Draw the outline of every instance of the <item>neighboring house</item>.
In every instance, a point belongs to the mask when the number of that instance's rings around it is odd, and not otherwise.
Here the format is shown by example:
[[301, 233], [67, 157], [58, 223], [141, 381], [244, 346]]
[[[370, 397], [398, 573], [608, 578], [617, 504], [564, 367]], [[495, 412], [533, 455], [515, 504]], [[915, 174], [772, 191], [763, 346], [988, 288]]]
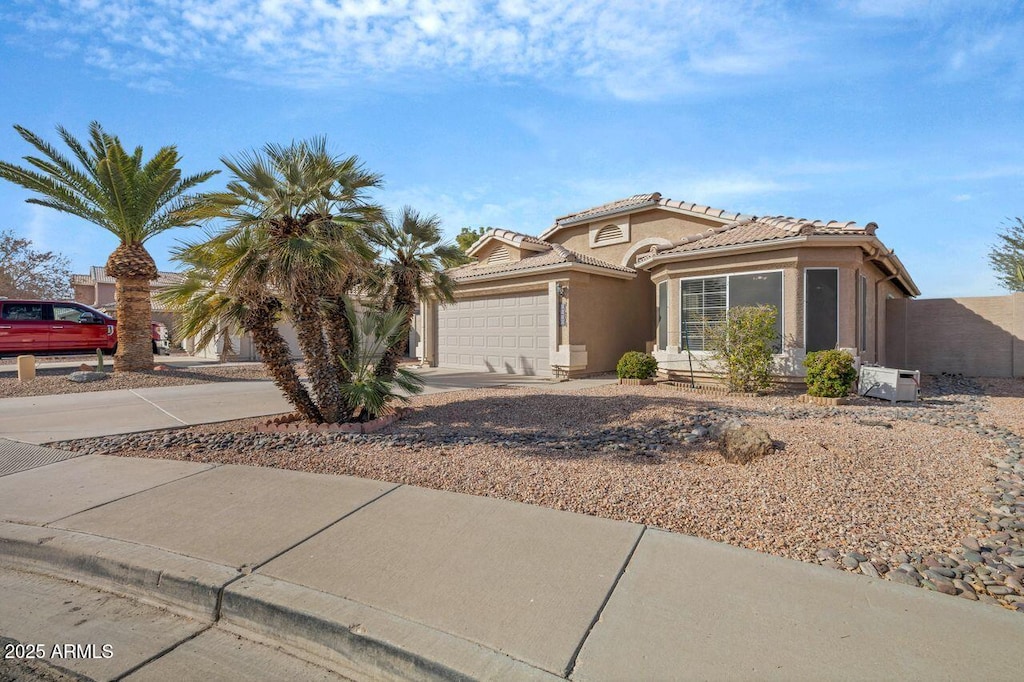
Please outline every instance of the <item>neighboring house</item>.
[[561, 217], [538, 238], [505, 230], [489, 230], [467, 252], [477, 261], [448, 271], [457, 284], [454, 306], [425, 301], [420, 314], [418, 356], [431, 365], [520, 374], [577, 376], [613, 370], [620, 356], [628, 350], [649, 350], [658, 358], [661, 369], [670, 373], [686, 372], [692, 359], [697, 367], [706, 359], [701, 332], [703, 320], [721, 318], [731, 306], [773, 304], [779, 311], [780, 352], [776, 357], [779, 374], [800, 377], [806, 351], [846, 347], [863, 362], [884, 362], [885, 304], [888, 299], [918, 296], [920, 292], [897, 257], [875, 236], [876, 226], [775, 217], [760, 218], [667, 199], [656, 193], [635, 196]]
[[[116, 315], [115, 288], [115, 279], [107, 274], [103, 266], [91, 266], [88, 274], [73, 274], [71, 280], [74, 293], [74, 300], [98, 309], [110, 315]], [[152, 302], [152, 321], [163, 324], [172, 338], [175, 328], [175, 314], [164, 305], [154, 298]], [[169, 285], [181, 282], [182, 274], [162, 271], [158, 273], [158, 278], [151, 283], [151, 292], [153, 295]]]

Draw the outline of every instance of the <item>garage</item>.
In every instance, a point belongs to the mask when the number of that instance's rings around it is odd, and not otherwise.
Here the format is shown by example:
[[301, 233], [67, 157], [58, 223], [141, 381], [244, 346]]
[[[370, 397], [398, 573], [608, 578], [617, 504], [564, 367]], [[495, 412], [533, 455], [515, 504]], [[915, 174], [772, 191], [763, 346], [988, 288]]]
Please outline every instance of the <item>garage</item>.
[[456, 303], [438, 308], [438, 366], [513, 374], [550, 376], [550, 316], [548, 295], [546, 290], [517, 294], [459, 299]]

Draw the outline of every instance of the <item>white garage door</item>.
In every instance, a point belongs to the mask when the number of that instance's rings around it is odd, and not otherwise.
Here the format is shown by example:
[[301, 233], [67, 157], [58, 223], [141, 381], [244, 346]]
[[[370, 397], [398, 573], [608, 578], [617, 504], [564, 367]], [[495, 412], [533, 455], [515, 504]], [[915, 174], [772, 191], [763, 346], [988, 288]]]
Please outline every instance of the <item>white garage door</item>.
[[547, 376], [551, 374], [549, 358], [549, 320], [548, 297], [546, 292], [463, 299], [438, 311], [438, 364], [442, 367], [461, 368], [506, 373]]

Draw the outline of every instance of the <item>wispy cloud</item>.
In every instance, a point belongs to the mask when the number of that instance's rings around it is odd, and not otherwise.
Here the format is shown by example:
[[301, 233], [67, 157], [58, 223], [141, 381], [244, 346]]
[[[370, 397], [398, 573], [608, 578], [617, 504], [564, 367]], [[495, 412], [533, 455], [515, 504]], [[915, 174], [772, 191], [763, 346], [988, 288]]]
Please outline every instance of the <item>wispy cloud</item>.
[[780, 71], [798, 57], [798, 41], [770, 39], [775, 20], [771, 2], [754, 4], [733, 0], [654, 0], [645, 4], [624, 0], [498, 0], [484, 4], [451, 0], [368, 0], [344, 2], [329, 0], [185, 0], [175, 3], [128, 0], [67, 0], [61, 3], [37, 5], [33, 11], [10, 17], [29, 32], [71, 35], [91, 64], [131, 83], [169, 81], [186, 66], [251, 81], [311, 88], [439, 71], [451, 76], [538, 78], [570, 88], [580, 85], [624, 99], [647, 99], [696, 88], [706, 79], [741, 78]]

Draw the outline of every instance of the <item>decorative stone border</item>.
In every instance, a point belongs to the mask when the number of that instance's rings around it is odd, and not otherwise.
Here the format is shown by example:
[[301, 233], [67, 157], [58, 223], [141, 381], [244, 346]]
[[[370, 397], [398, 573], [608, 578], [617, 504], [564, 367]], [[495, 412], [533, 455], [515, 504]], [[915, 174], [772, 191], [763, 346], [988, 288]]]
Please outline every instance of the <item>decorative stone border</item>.
[[294, 413], [273, 418], [257, 424], [253, 428], [254, 432], [268, 433], [291, 432], [320, 432], [362, 434], [368, 434], [376, 432], [404, 418], [411, 412], [410, 408], [399, 407], [391, 414], [366, 422], [313, 424], [302, 420], [299, 415]]
[[807, 403], [818, 405], [834, 406], [839, 405], [846, 405], [850, 403], [850, 399], [846, 397], [826, 397], [812, 396], [808, 394], [802, 394], [796, 397], [798, 402]]
[[727, 386], [716, 384], [697, 384], [692, 386], [686, 383], [675, 381], [658, 382], [658, 385], [667, 389], [683, 392], [688, 392], [692, 391], [697, 392], [726, 394], [724, 395], [743, 397], [761, 397], [768, 394], [764, 392], [734, 392], [729, 390]]
[[642, 386], [653, 385], [656, 383], [654, 379], [646, 379], [624, 378], [619, 378], [619, 385]]

